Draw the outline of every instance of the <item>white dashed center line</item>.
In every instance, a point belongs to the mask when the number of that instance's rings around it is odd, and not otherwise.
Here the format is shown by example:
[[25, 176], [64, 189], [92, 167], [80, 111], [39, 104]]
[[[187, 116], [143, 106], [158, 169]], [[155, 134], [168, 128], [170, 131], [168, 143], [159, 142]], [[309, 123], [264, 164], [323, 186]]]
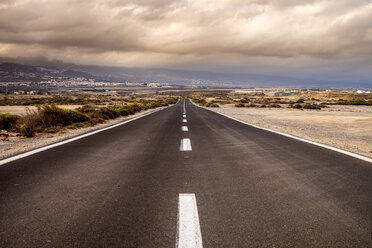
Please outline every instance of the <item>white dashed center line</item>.
[[182, 120], [184, 121], [182, 122], [187, 123], [187, 120], [185, 119]]
[[186, 118], [186, 115], [184, 113], [183, 118]]
[[182, 131], [188, 131], [188, 127], [186, 126], [182, 126]]
[[178, 233], [176, 243], [176, 248], [203, 248], [202, 242], [202, 238], [200, 228], [199, 219], [196, 201], [195, 194], [190, 193], [188, 194], [179, 194], [178, 219], [178, 227], [177, 225]]
[[180, 151], [192, 151], [191, 143], [189, 138], [184, 138], [186, 139], [182, 139], [180, 145]]

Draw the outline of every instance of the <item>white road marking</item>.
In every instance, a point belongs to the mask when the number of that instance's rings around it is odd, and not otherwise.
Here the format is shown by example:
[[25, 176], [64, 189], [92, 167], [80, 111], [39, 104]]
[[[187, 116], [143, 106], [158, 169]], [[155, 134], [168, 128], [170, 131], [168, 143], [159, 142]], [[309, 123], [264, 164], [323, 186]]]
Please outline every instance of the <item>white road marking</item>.
[[182, 139], [180, 145], [180, 151], [190, 151], [192, 150], [191, 143], [189, 138], [184, 138], [186, 139]]
[[182, 120], [184, 121], [182, 122], [187, 123], [187, 120], [185, 119]]
[[[168, 107], [165, 107], [165, 108], [157, 109], [150, 112], [130, 119], [111, 126], [94, 131], [69, 139], [49, 145], [39, 148], [11, 157], [1, 160], [0, 161], [0, 166], [13, 161], [41, 152], [52, 148], [56, 147], [87, 137], [103, 131], [111, 129], [125, 124], [138, 119], [154, 113], [162, 110], [166, 108]], [[169, 107], [173, 105], [168, 106]]]
[[186, 115], [184, 113], [183, 118], [186, 118]]
[[186, 126], [182, 126], [182, 131], [188, 131], [188, 127]]
[[228, 118], [239, 122], [259, 129], [267, 131], [285, 136], [294, 139], [304, 142], [308, 143], [321, 147], [334, 151], [353, 157], [367, 162], [372, 163], [372, 158], [370, 158], [351, 152], [334, 147], [316, 142], [308, 140], [285, 133], [258, 126], [229, 116], [218, 112], [216, 112], [205, 107], [202, 107], [197, 105], [191, 101], [194, 106], [200, 107], [220, 115], [224, 116]]
[[186, 114], [186, 110], [185, 105], [186, 99], [184, 99], [183, 102], [183, 114]]
[[177, 229], [178, 233], [176, 243], [176, 248], [201, 248], [203, 247], [199, 221], [199, 219], [195, 194], [191, 193], [185, 194], [179, 194], [178, 217]]

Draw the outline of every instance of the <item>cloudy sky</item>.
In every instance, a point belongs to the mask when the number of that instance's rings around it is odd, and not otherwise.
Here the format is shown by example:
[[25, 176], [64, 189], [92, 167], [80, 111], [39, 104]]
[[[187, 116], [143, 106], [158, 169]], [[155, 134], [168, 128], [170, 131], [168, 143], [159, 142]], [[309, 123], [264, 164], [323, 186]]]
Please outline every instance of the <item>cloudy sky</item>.
[[372, 79], [372, 0], [174, 0], [0, 0], [0, 57], [47, 58], [82, 64], [91, 64], [123, 66], [161, 67], [219, 71], [261, 73], [288, 75], [292, 73], [300, 75], [315, 75], [320, 77]]

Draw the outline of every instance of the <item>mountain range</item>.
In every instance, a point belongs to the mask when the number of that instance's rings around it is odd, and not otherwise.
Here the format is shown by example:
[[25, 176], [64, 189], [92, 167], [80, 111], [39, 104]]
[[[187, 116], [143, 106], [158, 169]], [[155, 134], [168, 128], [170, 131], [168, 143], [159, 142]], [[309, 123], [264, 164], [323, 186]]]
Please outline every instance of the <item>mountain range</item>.
[[81, 78], [109, 82], [166, 82], [175, 85], [194, 85], [210, 87], [239, 87], [243, 88], [250, 87], [270, 87], [293, 88], [318, 88], [327, 89], [331, 88], [352, 89], [371, 89], [372, 83], [368, 82], [359, 82], [337, 81], [289, 77], [268, 75], [229, 73], [224, 73], [201, 71], [182, 70], [158, 68], [137, 68], [84, 65], [69, 64], [56, 62], [52, 63], [40, 63], [36, 65], [4, 62], [0, 64], [0, 82], [16, 82], [27, 81], [38, 82], [52, 79], [65, 80], [70, 80], [76, 78]]

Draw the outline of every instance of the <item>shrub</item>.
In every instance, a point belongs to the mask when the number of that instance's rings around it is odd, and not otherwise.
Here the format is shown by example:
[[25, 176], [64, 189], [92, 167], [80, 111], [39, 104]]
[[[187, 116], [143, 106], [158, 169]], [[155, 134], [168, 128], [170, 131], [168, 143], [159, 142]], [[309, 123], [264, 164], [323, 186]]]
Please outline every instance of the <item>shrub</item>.
[[27, 124], [25, 123], [20, 126], [19, 131], [23, 136], [28, 137], [33, 137], [35, 135], [36, 131], [35, 127], [31, 124]]
[[303, 107], [301, 108], [306, 109], [316, 109], [320, 110], [322, 108], [320, 106], [316, 104], [311, 104], [307, 103], [301, 106]]
[[199, 106], [204, 106], [207, 102], [207, 101], [203, 99], [194, 98], [191, 100], [195, 103], [201, 105]]
[[290, 106], [291, 108], [302, 109], [302, 105], [298, 103], [297, 104], [291, 105]]
[[90, 114], [98, 111], [98, 108], [90, 105], [83, 105], [83, 106], [77, 109], [77, 111], [82, 112], [80, 113]]
[[192, 101], [195, 103], [199, 103], [202, 101], [200, 99], [196, 98], [192, 98]]
[[102, 109], [101, 107], [99, 111], [102, 118], [106, 120], [110, 119], [114, 119], [120, 116], [120, 113], [117, 111], [118, 110], [111, 107], [103, 107]]
[[289, 105], [289, 108], [304, 109], [315, 109], [319, 110], [321, 109], [321, 105], [306, 103], [302, 105], [297, 103], [298, 104], [293, 105]]
[[274, 108], [280, 108], [281, 106], [282, 105], [275, 103], [273, 103], [269, 105], [269, 107]]
[[154, 102], [148, 103], [144, 105], [145, 109], [150, 109], [159, 107], [168, 106], [169, 104], [173, 104], [171, 103], [170, 103], [167, 101], [158, 101]]
[[212, 101], [213, 102], [207, 102], [203, 105], [206, 107], [218, 107], [220, 106], [216, 103]]
[[45, 127], [60, 126], [64, 126], [79, 122], [85, 122], [90, 120], [90, 119], [86, 114], [73, 110], [62, 109], [57, 107], [54, 105], [45, 105], [38, 109], [39, 111], [40, 120], [41, 124]]
[[120, 114], [122, 116], [128, 116], [129, 114], [130, 113], [126, 110], [128, 109], [126, 109], [122, 107], [117, 110]]
[[168, 98], [165, 103], [167, 104], [165, 106], [172, 104], [173, 104], [177, 103], [178, 99], [176, 98]]
[[66, 124], [79, 123], [81, 123], [89, 121], [90, 118], [87, 115], [74, 110], [63, 110], [63, 112], [66, 116], [67, 117]]
[[140, 111], [144, 109], [143, 105], [141, 105], [137, 103], [132, 103], [126, 106], [126, 111], [127, 109], [128, 113], [132, 114], [136, 114], [135, 113]]
[[257, 107], [257, 105], [253, 103], [250, 104], [245, 107]]
[[235, 104], [235, 107], [239, 108], [244, 107], [245, 107], [245, 104], [243, 103], [239, 103]]
[[105, 120], [102, 115], [100, 109], [94, 106], [89, 105], [85, 105], [81, 107], [76, 110], [87, 115], [88, 117], [89, 115], [90, 123], [92, 124], [103, 123], [101, 122], [105, 121]]
[[206, 107], [212, 107], [219, 108], [219, 105], [216, 103], [211, 102], [210, 104], [209, 102], [209, 106]]
[[344, 100], [340, 99], [336, 104], [341, 105], [364, 105], [371, 106], [372, 104], [372, 100], [367, 100], [363, 99], [357, 100]]
[[10, 114], [0, 114], [0, 130], [5, 130], [10, 131], [15, 125], [19, 119], [19, 116]]

